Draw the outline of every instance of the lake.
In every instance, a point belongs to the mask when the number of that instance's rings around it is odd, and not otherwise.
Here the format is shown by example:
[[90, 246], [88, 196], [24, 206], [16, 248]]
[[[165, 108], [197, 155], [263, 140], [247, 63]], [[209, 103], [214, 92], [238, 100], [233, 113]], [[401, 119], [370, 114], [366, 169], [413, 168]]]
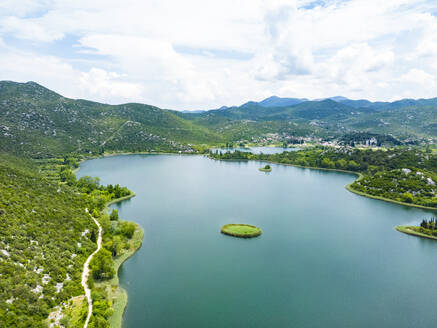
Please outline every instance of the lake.
[[[119, 273], [122, 287], [127, 290], [129, 299], [122, 327], [173, 327], [285, 327], [364, 327], [434, 327], [437, 321], [437, 242], [406, 235], [393, 230], [395, 225], [416, 223], [432, 216], [432, 212], [369, 199], [349, 192], [343, 187], [355, 179], [354, 175], [271, 164], [273, 171], [267, 174], [257, 170], [263, 163], [215, 161], [201, 156], [175, 155], [129, 155], [90, 160], [82, 164], [78, 175], [100, 176], [102, 184], [120, 184], [136, 192], [135, 198], [113, 206], [118, 209], [121, 218], [137, 222], [146, 230], [142, 248], [122, 266]], [[264, 232], [259, 238], [240, 239], [220, 234], [220, 227], [228, 223], [247, 223], [259, 226]]]

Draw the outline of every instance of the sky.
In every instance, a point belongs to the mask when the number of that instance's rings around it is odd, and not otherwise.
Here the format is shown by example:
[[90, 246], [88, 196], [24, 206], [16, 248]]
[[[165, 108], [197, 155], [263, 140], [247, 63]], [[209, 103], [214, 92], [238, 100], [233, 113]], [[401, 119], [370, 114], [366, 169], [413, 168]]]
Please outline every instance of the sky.
[[437, 98], [437, 0], [431, 0], [226, 0], [67, 0], [0, 0], [0, 80], [35, 81], [69, 98], [81, 98], [112, 104], [138, 102], [179, 110], [209, 109], [240, 104], [250, 100], [259, 101], [269, 96], [319, 98], [341, 95], [350, 98], [389, 101], [405, 98]]

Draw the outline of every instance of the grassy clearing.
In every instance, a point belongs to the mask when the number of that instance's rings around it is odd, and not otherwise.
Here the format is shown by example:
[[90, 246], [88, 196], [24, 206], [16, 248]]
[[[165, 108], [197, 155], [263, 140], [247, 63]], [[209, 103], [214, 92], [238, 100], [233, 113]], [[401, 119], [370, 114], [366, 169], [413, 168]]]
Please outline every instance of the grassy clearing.
[[221, 232], [224, 234], [236, 237], [245, 238], [249, 238], [256, 237], [260, 235], [261, 235], [262, 231], [261, 229], [255, 226], [246, 224], [227, 224], [222, 227]]
[[437, 240], [437, 237], [435, 236], [422, 233], [419, 231], [417, 230], [421, 227], [411, 226], [396, 226], [395, 229], [400, 232], [411, 235], [424, 238], [430, 239]]
[[87, 302], [84, 295], [83, 295], [76, 297], [71, 300], [71, 305], [68, 310], [66, 314], [71, 318], [68, 324], [72, 327], [79, 327], [84, 324], [83, 323], [87, 313], [88, 308], [87, 306]]
[[45, 320], [45, 325], [48, 327], [58, 327], [61, 325], [66, 325], [65, 321], [69, 321], [66, 327], [83, 327], [84, 323], [88, 310], [88, 304], [85, 295], [79, 295], [72, 298], [67, 302], [61, 306], [57, 307], [54, 311], [50, 313], [49, 318]]

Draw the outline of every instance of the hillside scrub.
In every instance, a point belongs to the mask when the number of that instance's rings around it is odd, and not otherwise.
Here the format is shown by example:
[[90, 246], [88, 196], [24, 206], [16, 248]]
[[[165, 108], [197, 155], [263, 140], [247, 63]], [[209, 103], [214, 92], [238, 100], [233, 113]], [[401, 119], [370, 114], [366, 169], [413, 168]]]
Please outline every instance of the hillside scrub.
[[33, 169], [33, 163], [5, 155], [0, 155], [0, 313], [3, 327], [43, 327], [43, 321], [47, 316], [51, 308], [83, 293], [80, 283], [83, 264], [88, 256], [96, 247], [90, 237], [96, 228], [83, 209], [91, 205], [91, 201], [82, 194], [77, 194], [74, 188], [64, 184], [53, 183]]
[[[89, 215], [85, 211], [86, 207], [103, 227], [103, 248], [90, 263], [91, 272], [89, 285], [92, 290], [94, 304], [90, 327], [107, 327], [112, 308], [106, 291], [96, 287], [96, 282], [109, 279], [114, 275], [113, 264], [115, 259], [129, 247], [128, 242], [133, 235], [136, 226], [132, 223], [118, 220], [112, 221], [105, 211], [106, 203], [133, 193], [126, 188], [118, 185], [101, 186], [98, 178], [84, 177], [78, 180], [74, 177], [66, 181], [62, 181], [62, 173], [72, 171], [77, 164], [77, 158], [43, 160], [45, 161], [28, 160], [0, 153], [0, 315], [3, 327], [45, 327], [44, 321], [55, 306], [67, 305], [61, 320], [65, 327], [74, 327], [87, 316], [83, 311], [83, 302], [69, 302], [72, 297], [82, 295], [81, 276], [83, 265], [88, 256], [96, 249], [97, 230]], [[68, 303], [77, 304], [81, 309], [69, 308]]]

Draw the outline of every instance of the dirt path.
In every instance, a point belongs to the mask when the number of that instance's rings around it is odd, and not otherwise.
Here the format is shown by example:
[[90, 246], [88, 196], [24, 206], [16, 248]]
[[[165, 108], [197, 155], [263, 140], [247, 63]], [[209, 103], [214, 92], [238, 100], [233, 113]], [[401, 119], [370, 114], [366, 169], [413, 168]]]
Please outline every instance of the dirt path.
[[[88, 314], [86, 320], [84, 324], [84, 328], [87, 328], [88, 326], [89, 321], [92, 314], [93, 308], [91, 296], [91, 291], [88, 286], [89, 266], [89, 264], [95, 254], [101, 249], [102, 241], [102, 228], [98, 221], [93, 217], [90, 214], [90, 216], [98, 227], [99, 231], [97, 242], [97, 248], [88, 258], [84, 264], [84, 266], [82, 276], [82, 281], [81, 283], [84, 289], [86, 298], [87, 298], [88, 304]], [[88, 213], [88, 209], [86, 209], [87, 214]]]
[[124, 126], [129, 123], [133, 121], [128, 120], [122, 124], [115, 132], [104, 141], [102, 142], [100, 146], [102, 147], [106, 145], [105, 144], [109, 141], [118, 133], [119, 133]]

